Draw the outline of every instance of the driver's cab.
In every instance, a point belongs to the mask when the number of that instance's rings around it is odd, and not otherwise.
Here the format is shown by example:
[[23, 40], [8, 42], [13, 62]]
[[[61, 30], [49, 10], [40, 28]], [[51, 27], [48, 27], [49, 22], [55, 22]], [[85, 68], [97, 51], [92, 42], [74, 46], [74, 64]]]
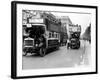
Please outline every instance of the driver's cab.
[[[46, 26], [43, 24], [32, 24], [31, 27], [27, 27], [26, 30], [28, 32], [29, 36], [28, 37], [24, 39], [24, 52], [26, 53], [30, 52], [29, 53], [35, 52], [33, 51], [39, 51], [40, 49], [41, 56], [43, 56], [43, 53], [42, 55], [40, 47], [43, 47], [44, 43], [46, 43], [45, 40], [46, 42], [45, 38], [46, 30]], [[38, 50], [37, 50], [37, 49], [38, 49]]]
[[45, 39], [46, 30], [46, 26], [43, 24], [32, 24], [32, 26], [29, 32], [29, 37], [33, 38], [34, 40], [34, 46], [36, 44], [40, 44], [40, 41], [41, 43], [43, 36]]

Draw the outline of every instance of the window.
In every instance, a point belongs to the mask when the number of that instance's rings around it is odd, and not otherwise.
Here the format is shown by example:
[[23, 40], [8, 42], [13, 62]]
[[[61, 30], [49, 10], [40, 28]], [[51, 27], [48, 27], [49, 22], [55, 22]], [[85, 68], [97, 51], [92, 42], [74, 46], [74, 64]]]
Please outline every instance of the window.
[[51, 38], [52, 37], [52, 33], [50, 31], [49, 33], [49, 38]]
[[59, 34], [57, 34], [57, 38], [59, 38]]
[[54, 38], [56, 38], [56, 32], [54, 32]]
[[55, 38], [58, 38], [58, 33], [56, 33], [55, 36]]
[[52, 36], [54, 39], [54, 32], [52, 32]]

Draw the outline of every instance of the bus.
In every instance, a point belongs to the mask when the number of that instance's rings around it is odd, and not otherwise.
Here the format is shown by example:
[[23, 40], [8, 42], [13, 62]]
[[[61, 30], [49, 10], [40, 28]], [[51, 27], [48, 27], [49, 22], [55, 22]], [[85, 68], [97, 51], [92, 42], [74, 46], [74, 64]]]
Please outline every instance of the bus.
[[72, 49], [79, 49], [80, 47], [80, 38], [81, 30], [81, 26], [77, 24], [77, 25], [70, 24], [69, 27], [69, 31], [70, 35], [69, 36], [67, 48], [69, 49], [69, 47]]
[[[27, 54], [27, 53], [31, 53], [31, 54], [35, 52], [36, 53], [43, 57], [43, 55], [44, 57], [47, 51], [47, 49], [51, 48], [55, 48], [59, 49], [60, 43], [60, 36], [61, 24], [60, 20], [57, 19], [53, 16], [51, 14], [43, 13], [41, 17], [39, 18], [40, 17], [36, 18], [37, 17], [33, 18], [29, 18], [28, 21], [28, 23], [23, 25], [23, 31], [24, 29], [23, 34], [23, 48], [24, 56], [28, 55]], [[24, 32], [28, 34], [26, 37], [24, 34]]]

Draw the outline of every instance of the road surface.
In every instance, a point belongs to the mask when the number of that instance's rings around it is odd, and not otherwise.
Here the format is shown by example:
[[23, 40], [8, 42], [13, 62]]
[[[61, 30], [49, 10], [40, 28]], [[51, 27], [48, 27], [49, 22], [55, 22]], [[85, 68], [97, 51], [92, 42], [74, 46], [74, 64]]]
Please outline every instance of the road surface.
[[89, 43], [85, 41], [81, 41], [81, 45], [80, 49], [76, 50], [78, 49], [67, 49], [67, 46], [61, 46], [59, 50], [52, 50], [50, 48], [51, 52], [50, 52], [43, 57], [38, 56], [40, 55], [32, 54], [34, 55], [28, 54], [27, 56], [23, 56], [22, 59], [22, 68], [25, 69], [35, 69], [50, 68], [58, 68], [73, 67], [85, 65], [88, 66], [91, 62], [90, 63], [91, 59], [91, 44], [89, 44]]

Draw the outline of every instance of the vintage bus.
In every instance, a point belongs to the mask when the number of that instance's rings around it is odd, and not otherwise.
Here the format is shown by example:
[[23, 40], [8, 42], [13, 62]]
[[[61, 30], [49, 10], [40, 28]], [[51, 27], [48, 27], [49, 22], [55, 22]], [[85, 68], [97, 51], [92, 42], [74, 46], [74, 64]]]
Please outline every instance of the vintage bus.
[[70, 36], [69, 34], [69, 39], [67, 47], [69, 50], [69, 48], [74, 49], [79, 49], [80, 47], [80, 39], [81, 29], [81, 25], [77, 25], [79, 24], [75, 25], [71, 24], [69, 26], [69, 30]]
[[45, 14], [41, 16], [43, 17], [37, 18], [31, 18], [29, 19], [27, 24], [23, 25], [24, 27], [23, 32], [26, 32], [28, 35], [26, 38], [24, 34], [22, 35], [24, 36], [23, 39], [24, 37], [23, 42], [23, 49], [24, 55], [27, 55], [27, 53], [34, 53], [34, 52], [39, 54], [41, 56], [45, 56], [46, 52], [48, 48], [55, 48], [59, 49], [60, 41], [60, 32], [61, 24], [60, 20], [59, 20], [55, 18], [54, 18], [49, 14], [43, 13]]

